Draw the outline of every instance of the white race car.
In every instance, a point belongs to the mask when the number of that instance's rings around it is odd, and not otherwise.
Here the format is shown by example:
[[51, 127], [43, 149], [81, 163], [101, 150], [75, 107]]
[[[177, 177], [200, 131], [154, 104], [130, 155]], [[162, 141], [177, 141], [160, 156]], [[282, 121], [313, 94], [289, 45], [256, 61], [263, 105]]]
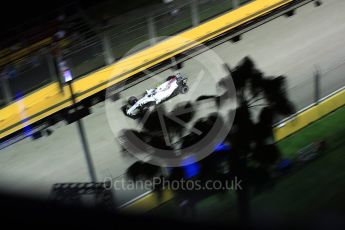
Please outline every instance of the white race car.
[[150, 105], [156, 105], [173, 97], [179, 94], [179, 93], [184, 94], [188, 92], [187, 79], [179, 74], [168, 77], [166, 82], [163, 83], [156, 88], [152, 89], [146, 90], [146, 92], [142, 98], [138, 99], [132, 95], [128, 100], [128, 104], [122, 107], [124, 113], [128, 116], [134, 118], [138, 117], [146, 111]]

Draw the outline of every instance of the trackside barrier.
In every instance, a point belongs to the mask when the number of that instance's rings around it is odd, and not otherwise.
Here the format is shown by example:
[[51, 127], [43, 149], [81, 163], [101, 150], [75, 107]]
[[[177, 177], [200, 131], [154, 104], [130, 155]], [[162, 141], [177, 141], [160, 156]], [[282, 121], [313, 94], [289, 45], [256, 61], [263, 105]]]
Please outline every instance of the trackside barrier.
[[327, 97], [317, 105], [312, 105], [301, 111], [295, 115], [282, 121], [276, 126], [275, 130], [275, 138], [277, 142], [292, 134], [314, 122], [318, 120], [324, 116], [341, 107], [345, 104], [345, 89], [344, 87]]
[[[256, 0], [230, 12], [202, 24], [194, 28], [181, 33], [177, 36], [164, 40], [156, 45], [127, 57], [113, 64], [93, 73], [87, 75], [75, 81], [72, 85], [76, 94], [77, 103], [107, 88], [112, 84], [115, 84], [127, 79], [134, 75], [139, 73], [144, 70], [152, 67], [200, 44], [221, 35], [254, 19], [267, 14], [294, 1], [292, 0]], [[65, 108], [71, 104], [66, 86], [61, 94], [56, 82], [16, 101], [0, 110], [0, 138], [2, 138], [24, 128], [26, 126], [32, 124]], [[46, 95], [48, 86], [51, 89], [48, 96]], [[186, 41], [181, 44], [181, 38]]]
[[[298, 131], [328, 114], [345, 105], [345, 86], [339, 90], [331, 95], [325, 98], [317, 105], [313, 105], [284, 120], [278, 124], [274, 131], [275, 131], [275, 137], [276, 141], [279, 141], [290, 135]], [[121, 209], [121, 211], [135, 213], [145, 213], [163, 204], [163, 203], [173, 199], [173, 195], [172, 191], [164, 191], [162, 196], [158, 197], [158, 195], [154, 193], [151, 193], [143, 197], [139, 198]]]
[[130, 213], [144, 213], [149, 211], [170, 200], [173, 199], [173, 192], [168, 190], [164, 190], [161, 195], [157, 195], [159, 194], [153, 192], [141, 198], [137, 199], [131, 203], [121, 209], [121, 211], [122, 211]]

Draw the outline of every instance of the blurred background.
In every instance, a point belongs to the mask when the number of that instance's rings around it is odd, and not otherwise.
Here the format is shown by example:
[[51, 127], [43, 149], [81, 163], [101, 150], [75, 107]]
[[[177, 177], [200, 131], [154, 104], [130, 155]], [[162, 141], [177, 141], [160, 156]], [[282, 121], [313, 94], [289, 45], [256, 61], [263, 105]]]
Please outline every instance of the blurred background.
[[[192, 225], [207, 224], [214, 226], [266, 226], [288, 223], [292, 225], [323, 228], [344, 226], [344, 163], [345, 135], [344, 119], [345, 51], [344, 36], [345, 4], [342, 0], [312, 1], [296, 0], [288, 1], [236, 0], [133, 0], [69, 1], [57, 0], [49, 3], [27, 2], [8, 2], [1, 7], [9, 13], [1, 15], [0, 48], [0, 121], [1, 133], [0, 156], [0, 190], [5, 194], [69, 205], [101, 208], [100, 216], [125, 211], [140, 215], [132, 217], [149, 222], [164, 218], [178, 225], [181, 221]], [[154, 109], [151, 115], [151, 126], [139, 128], [122, 113], [120, 108], [132, 94], [137, 96], [165, 81], [167, 77], [176, 74], [176, 70], [189, 78], [191, 88], [197, 88], [188, 100], [179, 95], [166, 105], [165, 117], [175, 108], [192, 106], [192, 112], [182, 119], [187, 123], [207, 133], [220, 113], [227, 111], [216, 102], [225, 95], [227, 88], [218, 89], [223, 79], [231, 78], [236, 88], [237, 104], [233, 127], [223, 143], [207, 158], [184, 167], [157, 167], [141, 161], [124, 150], [120, 140], [126, 141], [125, 131], [139, 132], [141, 138], [154, 146], [161, 142], [164, 135], [153, 127], [157, 119]], [[132, 73], [130, 80], [110, 92], [97, 77], [105, 72], [110, 76], [120, 68], [127, 70], [132, 63], [126, 57], [145, 63], [151, 55], [149, 48], [158, 47], [173, 38], [197, 31], [208, 31], [210, 38], [204, 42], [208, 50], [190, 49], [139, 72]], [[104, 189], [110, 181], [112, 186], [118, 181], [123, 185], [155, 178], [165, 178], [169, 180], [208, 180], [233, 181], [236, 177], [245, 182], [241, 191], [214, 189], [206, 192], [162, 189], [158, 186]], [[197, 79], [202, 68], [193, 58], [207, 61], [214, 52], [224, 62], [219, 64], [220, 74], [213, 83], [207, 75]], [[174, 130], [176, 124], [168, 124], [168, 133], [183, 143], [193, 143], [195, 137], [186, 134], [186, 130]], [[244, 23], [236, 20], [235, 27], [213, 36], [209, 30], [228, 25], [229, 21], [246, 14], [254, 16]], [[195, 114], [205, 114], [197, 105], [200, 97], [207, 95], [215, 102], [203, 119], [196, 119]], [[66, 83], [63, 73], [68, 68], [74, 80]], [[13, 216], [24, 201], [15, 199]], [[106, 103], [111, 104], [114, 117], [109, 119]], [[218, 19], [211, 29], [201, 26]], [[119, 126], [120, 133], [115, 133], [109, 122]], [[94, 92], [96, 82], [104, 88]], [[266, 6], [268, 10], [264, 15], [257, 16]], [[221, 119], [224, 126], [232, 125]]]

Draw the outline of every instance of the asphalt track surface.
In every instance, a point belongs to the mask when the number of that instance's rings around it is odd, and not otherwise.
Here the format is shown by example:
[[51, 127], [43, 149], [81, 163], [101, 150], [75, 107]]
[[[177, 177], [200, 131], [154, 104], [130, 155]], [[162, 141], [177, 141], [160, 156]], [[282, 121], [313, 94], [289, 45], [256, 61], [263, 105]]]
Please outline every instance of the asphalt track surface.
[[[193, 100], [201, 95], [220, 93], [215, 83], [226, 74], [221, 67], [221, 62], [225, 62], [234, 67], [243, 57], [249, 56], [254, 59], [258, 68], [268, 76], [274, 76], [283, 75], [287, 76], [290, 97], [299, 110], [312, 103], [314, 98], [314, 91], [313, 78], [317, 68], [321, 73], [321, 96], [325, 96], [345, 85], [345, 20], [345, 2], [341, 0], [328, 0], [320, 7], [315, 8], [313, 4], [309, 4], [298, 9], [294, 17], [280, 17], [244, 34], [239, 42], [235, 43], [226, 42], [200, 55], [197, 59], [193, 59], [186, 62], [180, 72], [188, 77], [191, 85], [191, 91], [186, 95], [180, 95], [165, 104], [168, 108], [172, 108], [180, 101]], [[48, 197], [52, 184], [67, 182], [90, 182], [76, 124], [67, 125], [61, 124], [56, 126], [53, 134], [34, 141], [28, 138], [2, 150], [0, 154], [0, 189], [14, 193], [27, 194], [42, 197]], [[121, 179], [127, 167], [138, 159], [121, 153], [121, 148], [117, 138], [119, 129], [135, 127], [135, 123], [123, 115], [119, 108], [127, 96], [134, 95], [139, 96], [147, 89], [154, 87], [167, 78], [172, 72], [168, 70], [138, 84], [121, 93], [121, 98], [116, 102], [109, 101], [95, 105], [92, 114], [83, 119], [98, 181], [102, 181], [107, 177]], [[136, 191], [121, 189], [116, 192], [116, 199], [120, 205], [145, 192], [144, 190]], [[212, 62], [214, 54], [220, 58], [219, 64], [204, 64]], [[217, 77], [210, 77], [210, 72], [216, 72]]]

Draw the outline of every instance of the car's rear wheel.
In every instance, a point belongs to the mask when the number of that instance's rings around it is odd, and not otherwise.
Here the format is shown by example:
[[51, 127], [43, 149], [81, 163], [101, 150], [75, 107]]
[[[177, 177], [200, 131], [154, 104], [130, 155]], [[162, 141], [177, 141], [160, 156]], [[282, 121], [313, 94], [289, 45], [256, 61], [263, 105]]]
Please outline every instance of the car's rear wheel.
[[187, 85], [183, 85], [182, 87], [181, 85], [180, 91], [182, 94], [186, 94], [189, 90], [189, 87]]
[[134, 96], [130, 96], [132, 97], [129, 97], [128, 102], [128, 104], [132, 106], [133, 105], [139, 100]]

